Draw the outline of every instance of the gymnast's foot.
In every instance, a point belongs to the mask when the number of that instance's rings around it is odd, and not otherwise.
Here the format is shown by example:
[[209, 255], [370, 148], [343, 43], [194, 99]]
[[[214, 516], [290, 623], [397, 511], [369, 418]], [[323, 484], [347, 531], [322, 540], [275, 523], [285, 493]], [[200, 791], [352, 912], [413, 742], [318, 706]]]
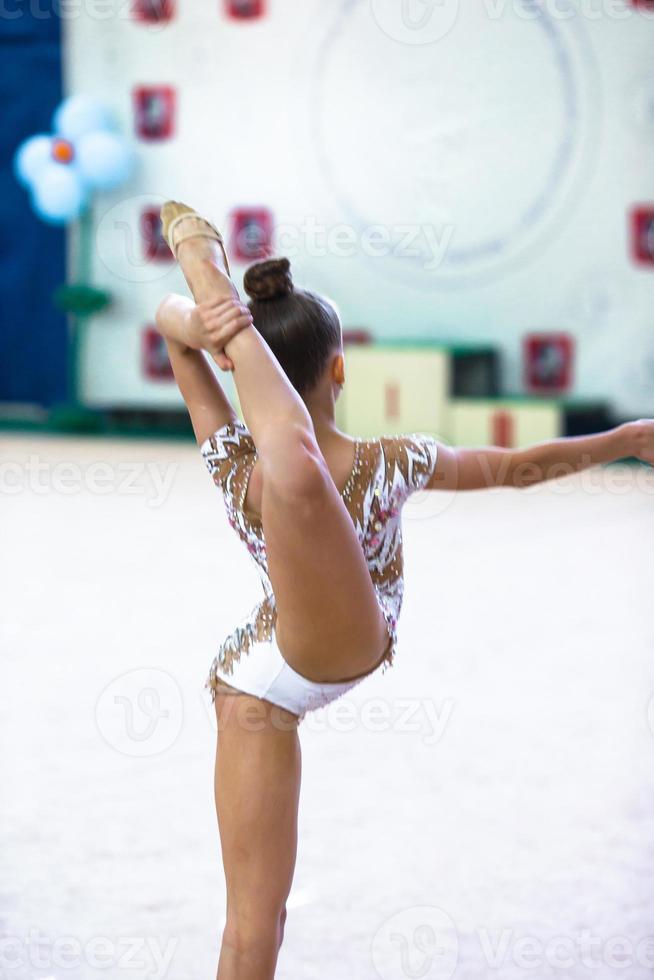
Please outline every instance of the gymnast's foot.
[[183, 273], [197, 303], [238, 294], [230, 279], [229, 265], [221, 234], [211, 223], [187, 206], [178, 202], [168, 202], [161, 210], [162, 232], [179, 263]]

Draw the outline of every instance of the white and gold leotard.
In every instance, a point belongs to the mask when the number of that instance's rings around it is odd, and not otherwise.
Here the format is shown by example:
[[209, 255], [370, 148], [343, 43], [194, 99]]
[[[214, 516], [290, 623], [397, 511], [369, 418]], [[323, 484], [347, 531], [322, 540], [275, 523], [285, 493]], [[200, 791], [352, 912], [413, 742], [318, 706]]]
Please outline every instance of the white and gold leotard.
[[[249, 477], [257, 460], [256, 447], [244, 423], [232, 422], [220, 429], [202, 445], [201, 451], [216, 486], [222, 491], [229, 521], [257, 565], [265, 595], [245, 622], [226, 638], [213, 662], [207, 684], [214, 697], [220, 683], [268, 700], [300, 716], [335, 699], [358, 682], [342, 684], [317, 684], [302, 677], [284, 662], [275, 642], [276, 605], [267, 567], [266, 545], [260, 518], [244, 510]], [[392, 662], [395, 651], [397, 623], [403, 599], [403, 564], [401, 511], [410, 494], [425, 488], [436, 466], [437, 444], [432, 438], [420, 435], [386, 437], [376, 440], [356, 440], [353, 469], [341, 495], [357, 533], [389, 635], [386, 663]]]

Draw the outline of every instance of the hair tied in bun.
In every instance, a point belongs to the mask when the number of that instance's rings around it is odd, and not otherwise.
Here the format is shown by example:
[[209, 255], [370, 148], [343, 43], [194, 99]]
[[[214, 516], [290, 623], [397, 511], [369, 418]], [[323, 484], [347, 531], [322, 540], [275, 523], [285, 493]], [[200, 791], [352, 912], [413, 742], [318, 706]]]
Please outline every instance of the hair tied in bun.
[[291, 294], [294, 290], [290, 264], [288, 258], [277, 258], [256, 263], [246, 271], [244, 279], [244, 288], [249, 297], [256, 302], [269, 301], [285, 297]]

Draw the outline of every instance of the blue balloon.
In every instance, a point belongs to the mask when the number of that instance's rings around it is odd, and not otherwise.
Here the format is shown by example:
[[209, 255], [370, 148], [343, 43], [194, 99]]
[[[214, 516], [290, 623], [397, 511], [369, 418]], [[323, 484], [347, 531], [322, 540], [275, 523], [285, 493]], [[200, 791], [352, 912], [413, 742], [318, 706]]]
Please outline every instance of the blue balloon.
[[100, 131], [82, 136], [76, 145], [76, 164], [82, 178], [89, 187], [95, 190], [109, 190], [117, 187], [129, 180], [133, 167], [133, 157], [125, 142], [119, 137], [111, 133]]
[[35, 135], [22, 143], [14, 157], [14, 171], [17, 178], [23, 185], [30, 186], [38, 174], [52, 159], [52, 137], [45, 135]]
[[63, 165], [52, 162], [42, 169], [35, 179], [33, 189], [33, 206], [39, 217], [50, 223], [63, 224], [78, 218], [84, 209], [87, 199], [85, 187], [76, 168], [69, 165]]
[[55, 131], [69, 141], [74, 142], [87, 133], [99, 130], [110, 130], [114, 128], [112, 115], [110, 111], [102, 101], [87, 95], [75, 95], [65, 100], [56, 111], [53, 121], [53, 127]]

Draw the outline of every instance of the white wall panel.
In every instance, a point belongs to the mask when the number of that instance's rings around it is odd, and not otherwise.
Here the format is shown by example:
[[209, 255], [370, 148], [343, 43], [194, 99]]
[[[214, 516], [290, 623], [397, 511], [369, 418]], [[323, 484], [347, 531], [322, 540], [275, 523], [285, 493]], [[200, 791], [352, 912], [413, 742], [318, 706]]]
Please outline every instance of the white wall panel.
[[[531, 329], [569, 329], [579, 340], [576, 396], [608, 396], [623, 413], [654, 412], [654, 272], [631, 265], [626, 216], [632, 204], [654, 200], [654, 78], [650, 71], [654, 18], [625, 6], [577, 3], [578, 15], [568, 20], [566, 3], [437, 3], [421, 44], [419, 32], [399, 28], [392, 0], [272, 0], [262, 22], [235, 24], [224, 17], [218, 0], [178, 0], [177, 18], [156, 30], [130, 21], [124, 0], [108, 18], [97, 20], [92, 2], [67, 22], [68, 90], [102, 95], [113, 105], [127, 130], [132, 126], [130, 91], [137, 84], [172, 84], [179, 90], [178, 138], [170, 143], [139, 144], [140, 171], [129, 187], [97, 203], [101, 240], [114, 238], [95, 259], [96, 282], [115, 293], [116, 305], [92, 325], [84, 371], [86, 398], [94, 404], [163, 404], [177, 401], [174, 390], [140, 378], [134, 338], [165, 290], [181, 287], [177, 272], [130, 264], [112, 221], [125, 211], [135, 225], [140, 197], [188, 199], [223, 223], [234, 205], [266, 205], [275, 213], [283, 250], [292, 256], [298, 281], [334, 296], [348, 326], [368, 326], [383, 337], [422, 336], [440, 340], [496, 342], [504, 353], [506, 390], [520, 391], [520, 341]], [[375, 257], [365, 236], [372, 225], [381, 225], [395, 252]], [[397, 256], [405, 225], [414, 234], [414, 255]], [[435, 240], [448, 245], [439, 265], [432, 262]]]

